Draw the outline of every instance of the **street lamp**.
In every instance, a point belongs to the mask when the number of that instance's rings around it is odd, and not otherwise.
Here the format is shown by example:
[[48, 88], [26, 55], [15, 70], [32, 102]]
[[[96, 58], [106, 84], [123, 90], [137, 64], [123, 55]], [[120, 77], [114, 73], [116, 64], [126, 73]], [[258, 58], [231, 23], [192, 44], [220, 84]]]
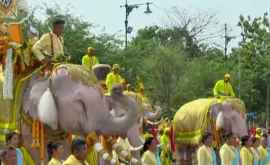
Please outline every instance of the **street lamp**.
[[150, 6], [152, 3], [153, 2], [148, 2], [140, 4], [128, 4], [127, 0], [126, 1], [125, 5], [121, 5], [120, 7], [122, 8], [123, 6], [126, 10], [125, 25], [125, 48], [127, 48], [128, 39], [127, 38], [128, 34], [131, 34], [133, 30], [133, 28], [129, 26], [128, 25], [128, 18], [130, 14], [133, 10], [135, 8], [139, 8], [139, 6], [147, 5], [146, 6], [146, 11], [143, 13], [147, 14], [151, 14], [152, 12], [150, 8]]

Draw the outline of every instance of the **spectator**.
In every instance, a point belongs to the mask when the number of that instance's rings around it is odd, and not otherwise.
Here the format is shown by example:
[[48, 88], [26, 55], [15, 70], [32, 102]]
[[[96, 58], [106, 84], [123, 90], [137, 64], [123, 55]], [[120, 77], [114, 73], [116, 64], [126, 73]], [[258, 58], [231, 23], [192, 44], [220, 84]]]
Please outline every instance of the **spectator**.
[[256, 137], [252, 137], [251, 141], [252, 141], [251, 149], [253, 156], [254, 161], [253, 159], [253, 165], [260, 165], [260, 157], [259, 153], [258, 148], [260, 144], [260, 139]]
[[252, 154], [251, 149], [252, 142], [250, 137], [249, 136], [245, 136], [241, 139], [242, 145], [242, 147], [240, 151], [240, 156], [242, 165], [253, 165], [253, 161], [254, 159]]
[[198, 165], [211, 165], [215, 163], [214, 160], [213, 155], [213, 151], [211, 147], [213, 138], [211, 134], [209, 133], [205, 133], [207, 134], [203, 135], [202, 140], [202, 144], [200, 148], [198, 149], [197, 154]]
[[233, 162], [236, 157], [236, 153], [234, 149], [233, 150], [233, 146], [235, 142], [235, 138], [232, 133], [230, 133], [224, 137], [225, 141], [225, 142], [222, 146], [220, 150], [220, 154], [221, 162], [222, 165], [233, 165]]
[[71, 148], [71, 154], [68, 158], [63, 164], [64, 165], [88, 165], [87, 161], [86, 163], [87, 153], [87, 145], [85, 141], [81, 139], [76, 139], [72, 141]]
[[144, 151], [142, 158], [142, 164], [145, 165], [157, 165], [157, 162], [155, 154], [156, 152], [157, 144], [157, 140], [155, 139], [151, 136], [150, 136], [146, 138], [145, 143], [143, 149], [143, 153]]
[[64, 152], [64, 148], [62, 144], [61, 143], [53, 142], [49, 142], [47, 146], [48, 157], [49, 161], [48, 165], [59, 165], [63, 164], [61, 162], [61, 158]]

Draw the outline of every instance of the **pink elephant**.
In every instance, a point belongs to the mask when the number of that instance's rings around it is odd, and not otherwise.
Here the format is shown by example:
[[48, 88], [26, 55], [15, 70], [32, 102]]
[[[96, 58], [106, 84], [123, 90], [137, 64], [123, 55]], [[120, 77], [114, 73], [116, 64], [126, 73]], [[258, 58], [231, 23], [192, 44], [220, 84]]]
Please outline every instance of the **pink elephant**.
[[[38, 119], [45, 122], [46, 126], [46, 131], [51, 131], [55, 129], [76, 134], [85, 135], [92, 132], [107, 135], [126, 135], [127, 133], [135, 124], [143, 114], [141, 110], [142, 107], [135, 98], [123, 94], [122, 87], [121, 85], [114, 85], [111, 96], [105, 96], [102, 92], [94, 75], [99, 73], [87, 71], [81, 66], [68, 64], [57, 67], [50, 80], [38, 77], [38, 75], [34, 75], [28, 84], [23, 95], [23, 112], [34, 119]], [[23, 122], [22, 125], [22, 135], [23, 135], [26, 147], [29, 148], [31, 143], [31, 127]], [[45, 105], [40, 103], [48, 89], [53, 97], [51, 98], [45, 98]], [[50, 109], [47, 109], [48, 113], [42, 116], [39, 112], [42, 111], [46, 111], [46, 107], [53, 108], [55, 107], [56, 112], [54, 112]], [[111, 111], [124, 111], [123, 115], [114, 115]], [[34, 150], [31, 150], [31, 155], [37, 158], [38, 153]], [[77, 74], [82, 74], [79, 80]], [[90, 84], [88, 78], [92, 79]], [[47, 141], [49, 137], [45, 138], [47, 143]], [[100, 66], [107, 69], [108, 67]], [[76, 70], [76, 74], [72, 73]], [[48, 118], [45, 120], [42, 118]]]
[[202, 135], [206, 132], [212, 133], [216, 141], [222, 142], [222, 135], [229, 133], [232, 133], [240, 137], [247, 135], [247, 128], [245, 111], [246, 111], [244, 103], [240, 99], [232, 98], [226, 100], [221, 103], [218, 99], [200, 99], [192, 101], [182, 106], [176, 113], [174, 117], [173, 123], [174, 129], [177, 148], [177, 153], [176, 153], [178, 161], [182, 164], [188, 164], [191, 162], [196, 162], [196, 150], [200, 142]]

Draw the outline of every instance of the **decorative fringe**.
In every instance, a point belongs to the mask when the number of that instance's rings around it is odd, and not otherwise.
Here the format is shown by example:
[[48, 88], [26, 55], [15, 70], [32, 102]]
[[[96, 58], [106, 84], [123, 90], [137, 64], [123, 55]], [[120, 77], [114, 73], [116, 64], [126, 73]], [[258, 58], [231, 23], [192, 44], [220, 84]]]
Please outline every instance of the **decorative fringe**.
[[45, 143], [44, 128], [44, 124], [40, 123], [40, 158], [43, 163], [45, 159]]
[[6, 101], [8, 99], [12, 100], [13, 98], [13, 81], [14, 77], [12, 76], [14, 76], [13, 67], [13, 62], [12, 58], [13, 54], [13, 49], [11, 48], [7, 50], [6, 65], [5, 64], [4, 76], [4, 80], [3, 93], [3, 97]]

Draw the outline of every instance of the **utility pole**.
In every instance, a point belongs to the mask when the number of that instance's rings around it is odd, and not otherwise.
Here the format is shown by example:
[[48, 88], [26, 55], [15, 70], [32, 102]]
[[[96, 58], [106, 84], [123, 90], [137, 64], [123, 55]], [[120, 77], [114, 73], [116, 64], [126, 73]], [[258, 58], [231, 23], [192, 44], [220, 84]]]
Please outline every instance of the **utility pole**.
[[125, 24], [125, 48], [127, 48], [127, 47], [128, 42], [127, 44], [128, 40], [127, 42], [128, 28], [128, 14], [129, 16], [128, 8], [129, 8], [127, 0], [126, 0], [125, 7], [126, 11]]
[[123, 6], [125, 9], [125, 23], [124, 21], [125, 25], [125, 48], [127, 48], [128, 42], [128, 33], [129, 35], [132, 31], [133, 30], [132, 27], [128, 26], [129, 22], [128, 23], [128, 18], [130, 14], [133, 10], [135, 8], [139, 8], [139, 6], [146, 5], [146, 11], [143, 13], [148, 14], [152, 13], [152, 11], [150, 9], [150, 4], [154, 4], [152, 2], [148, 2], [140, 4], [128, 4], [128, 0], [125, 0], [125, 5], [121, 5], [120, 7], [122, 8]]
[[227, 24], [225, 24], [225, 37], [224, 35], [225, 42], [224, 51], [225, 59], [227, 59], [228, 55], [227, 57], [228, 48], [228, 44], [229, 44], [231, 40], [237, 38], [234, 36], [230, 36], [228, 35], [228, 31]]
[[224, 51], [225, 59], [227, 59], [227, 49], [229, 41], [228, 38], [229, 38], [227, 32], [227, 24], [225, 24], [225, 44]]
[[268, 127], [269, 119], [269, 104], [270, 90], [270, 86], [268, 83], [267, 87], [267, 91], [265, 92], [267, 92], [266, 101], [266, 127], [268, 130], [269, 125]]

